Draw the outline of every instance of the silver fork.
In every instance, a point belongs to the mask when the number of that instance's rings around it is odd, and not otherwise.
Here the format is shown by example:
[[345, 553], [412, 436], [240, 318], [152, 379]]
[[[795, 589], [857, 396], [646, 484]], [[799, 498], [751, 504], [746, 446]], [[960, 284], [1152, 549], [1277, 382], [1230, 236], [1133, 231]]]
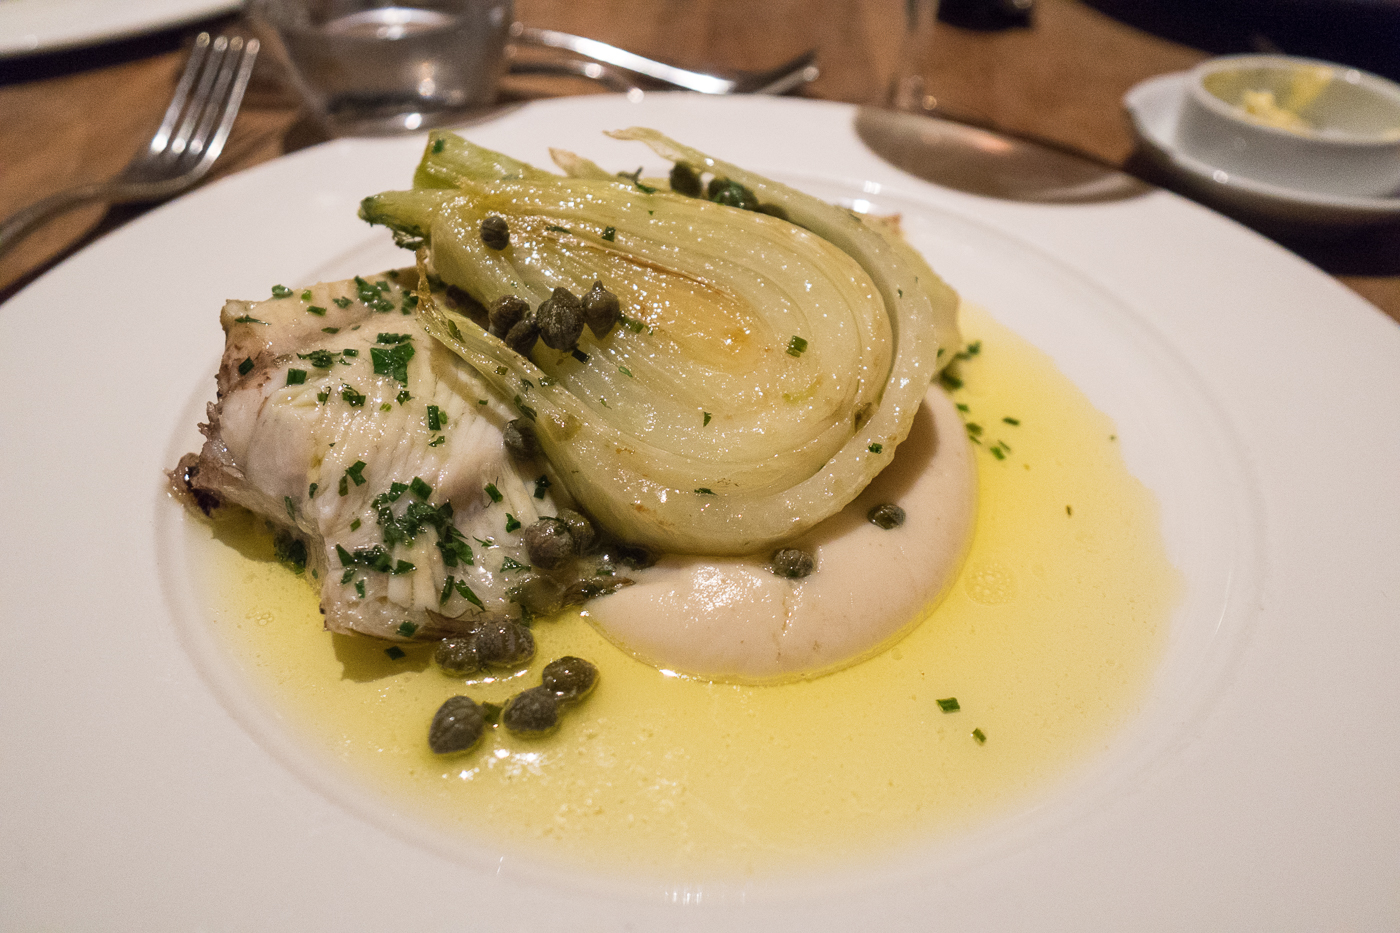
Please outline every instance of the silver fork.
[[760, 72], [735, 72], [728, 76], [688, 70], [650, 59], [600, 41], [553, 30], [529, 27], [515, 21], [510, 30], [510, 37], [517, 43], [562, 50], [657, 80], [677, 88], [711, 94], [781, 94], [816, 79], [820, 74], [816, 61], [816, 50], [812, 49], [775, 68]]
[[158, 130], [149, 142], [118, 175], [108, 181], [84, 185], [63, 191], [27, 206], [0, 224], [0, 255], [49, 219], [87, 202], [127, 203], [164, 200], [191, 187], [206, 174], [222, 151], [237, 114], [260, 45], [256, 39], [221, 36], [213, 40], [206, 32], [197, 36], [191, 55]]

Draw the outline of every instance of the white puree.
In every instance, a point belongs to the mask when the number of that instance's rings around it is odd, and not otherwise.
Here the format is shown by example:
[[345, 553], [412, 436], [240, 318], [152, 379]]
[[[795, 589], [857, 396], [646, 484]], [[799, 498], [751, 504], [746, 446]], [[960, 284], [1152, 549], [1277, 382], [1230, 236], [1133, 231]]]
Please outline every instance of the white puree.
[[[865, 657], [917, 624], [954, 580], [970, 543], [976, 512], [976, 470], [964, 425], [953, 402], [939, 388], [931, 388], [894, 460], [851, 504], [791, 544], [815, 554], [816, 570], [803, 580], [776, 577], [767, 567], [767, 554], [741, 558], [667, 556], [646, 572], [638, 584], [591, 602], [583, 613], [609, 640], [659, 668], [713, 680], [755, 682], [789, 679], [845, 666]], [[890, 501], [905, 509], [904, 525], [886, 531], [866, 518], [871, 508]]]

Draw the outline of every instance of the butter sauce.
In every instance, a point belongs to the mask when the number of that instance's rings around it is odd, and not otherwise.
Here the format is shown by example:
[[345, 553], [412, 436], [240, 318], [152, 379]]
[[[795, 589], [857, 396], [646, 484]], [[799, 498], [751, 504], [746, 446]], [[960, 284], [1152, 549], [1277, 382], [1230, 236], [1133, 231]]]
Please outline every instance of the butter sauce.
[[[819, 678], [769, 687], [708, 683], [657, 670], [621, 652], [575, 614], [535, 625], [540, 653], [529, 673], [499, 682], [465, 685], [430, 666], [431, 647], [413, 647], [397, 662], [386, 656], [383, 643], [324, 633], [310, 587], [270, 559], [271, 547], [250, 521], [210, 527], [191, 521], [191, 544], [203, 548], [213, 624], [250, 684], [299, 738], [385, 797], [386, 806], [443, 831], [536, 859], [643, 876], [750, 877], [855, 859], [955, 833], [1034, 802], [1110, 741], [1144, 697], [1180, 584], [1161, 544], [1156, 501], [1125, 469], [1111, 425], [1039, 351], [978, 311], [964, 307], [964, 329], [984, 350], [961, 366], [965, 387], [953, 393], [974, 428], [980, 489], [976, 534], [961, 575], [927, 619], [889, 649], [853, 667]], [[427, 724], [441, 701], [457, 692], [496, 703], [537, 682], [542, 665], [566, 653], [588, 658], [600, 667], [600, 685], [551, 738], [529, 742], [495, 730], [471, 754], [439, 760], [426, 747]], [[944, 713], [937, 700], [956, 697], [959, 710]], [[866, 599], [880, 600], [878, 579]]]

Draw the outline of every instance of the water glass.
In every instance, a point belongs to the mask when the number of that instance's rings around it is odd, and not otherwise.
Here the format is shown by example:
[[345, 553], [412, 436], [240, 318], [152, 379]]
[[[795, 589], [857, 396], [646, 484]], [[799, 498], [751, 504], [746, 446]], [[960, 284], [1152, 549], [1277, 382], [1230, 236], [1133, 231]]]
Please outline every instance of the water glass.
[[251, 23], [287, 70], [288, 76], [317, 119], [334, 135], [364, 135], [411, 131], [452, 122], [493, 102], [506, 63], [505, 47], [513, 13], [512, 0], [314, 0], [251, 0], [247, 8]]

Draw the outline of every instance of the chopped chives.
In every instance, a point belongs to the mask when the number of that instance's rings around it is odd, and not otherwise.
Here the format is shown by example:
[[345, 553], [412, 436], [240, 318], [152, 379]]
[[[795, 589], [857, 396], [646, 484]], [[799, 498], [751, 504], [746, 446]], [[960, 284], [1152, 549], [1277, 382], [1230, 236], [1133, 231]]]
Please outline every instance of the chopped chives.
[[808, 347], [808, 341], [799, 336], [793, 336], [790, 341], [786, 350], [787, 354], [794, 357], [799, 357]]
[[409, 490], [415, 496], [421, 500], [426, 500], [432, 495], [432, 487], [416, 475], [409, 485]]
[[877, 442], [878, 443], [871, 443], [867, 448], [869, 452], [877, 454], [882, 453], [883, 445]]
[[606, 241], [611, 242], [615, 241], [616, 229], [614, 226], [606, 226], [600, 238]]
[[986, 736], [980, 728], [975, 728], [971, 734], [972, 738], [980, 745], [985, 744], [986, 740]]
[[1002, 418], [1002, 421], [1007, 424], [1014, 426], [1018, 426], [1021, 424], [1020, 420], [1009, 416]]
[[273, 298], [285, 298], [291, 296], [293, 293], [291, 289], [279, 284], [273, 286], [271, 292]]
[[238, 368], [238, 372], [240, 376], [246, 375], [254, 368], [254, 364], [250, 356], [239, 364]]
[[[406, 654], [402, 649], [397, 646], [390, 646], [383, 652], [392, 660], [399, 660], [406, 656]], [[363, 596], [363, 592], [359, 595]]]
[[412, 637], [418, 628], [418, 625], [410, 621], [405, 621], [399, 625], [396, 631], [400, 636], [407, 637]]
[[703, 420], [702, 421], [702, 427], [707, 426], [710, 422], [712, 417], [710, 412], [702, 411]]
[[941, 710], [945, 713], [955, 712], [960, 709], [960, 704], [956, 698], [947, 698], [945, 699], [939, 699], [936, 701]]
[[306, 383], [307, 371], [300, 369], [288, 369], [287, 374], [286, 385], [300, 385]]
[[439, 406], [435, 405], [428, 405], [426, 408], [426, 423], [428, 431], [439, 431], [444, 423]]
[[699, 487], [694, 490], [695, 494], [706, 495], [716, 495], [710, 488], [706, 487]]
[[494, 484], [487, 484], [483, 489], [492, 502], [499, 503], [503, 500], [503, 496]]

